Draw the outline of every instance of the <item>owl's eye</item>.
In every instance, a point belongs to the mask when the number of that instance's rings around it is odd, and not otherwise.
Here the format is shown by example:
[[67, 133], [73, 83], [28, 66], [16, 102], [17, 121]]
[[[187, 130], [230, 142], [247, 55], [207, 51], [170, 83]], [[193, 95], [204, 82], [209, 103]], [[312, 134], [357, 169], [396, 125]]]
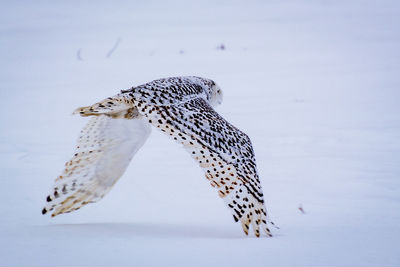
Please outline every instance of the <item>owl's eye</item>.
[[217, 93], [220, 94], [221, 92], [220, 88], [219, 90], [218, 88]]

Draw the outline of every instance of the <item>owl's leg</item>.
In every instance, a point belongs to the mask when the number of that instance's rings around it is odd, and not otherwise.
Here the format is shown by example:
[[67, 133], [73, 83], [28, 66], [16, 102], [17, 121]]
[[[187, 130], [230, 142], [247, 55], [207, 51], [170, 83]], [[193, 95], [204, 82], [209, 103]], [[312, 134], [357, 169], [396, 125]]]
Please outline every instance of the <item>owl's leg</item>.
[[72, 114], [79, 114], [84, 117], [89, 116], [107, 115], [116, 118], [122, 118], [129, 119], [137, 117], [139, 114], [137, 110], [134, 106], [133, 100], [132, 100], [120, 95], [116, 95], [116, 96], [105, 99], [101, 101], [90, 106], [80, 107], [75, 110]]

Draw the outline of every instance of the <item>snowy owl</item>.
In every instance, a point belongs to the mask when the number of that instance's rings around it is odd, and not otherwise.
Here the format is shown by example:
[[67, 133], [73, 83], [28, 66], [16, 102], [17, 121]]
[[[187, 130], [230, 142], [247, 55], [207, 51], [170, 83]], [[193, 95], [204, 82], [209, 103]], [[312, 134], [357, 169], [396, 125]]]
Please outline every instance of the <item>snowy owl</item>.
[[255, 157], [250, 139], [247, 135], [228, 122], [215, 111], [214, 107], [222, 102], [222, 91], [213, 80], [191, 76], [189, 77], [175, 77], [159, 79], [121, 92], [93, 105], [76, 109], [73, 114], [93, 117], [82, 130], [72, 159], [65, 164], [65, 169], [56, 180], [51, 194], [46, 197], [47, 205], [42, 209], [42, 214], [50, 213], [54, 216], [76, 210], [87, 204], [100, 200], [112, 187], [123, 174], [133, 156], [145, 142], [151, 131], [151, 125], [165, 133], [183, 146], [204, 171], [206, 177], [230, 210], [236, 222], [240, 221], [244, 232], [247, 236], [251, 225], [256, 236], [260, 237], [260, 226], [268, 236], [272, 236], [267, 224], [274, 224], [269, 219], [264, 203], [263, 195], [257, 171]]

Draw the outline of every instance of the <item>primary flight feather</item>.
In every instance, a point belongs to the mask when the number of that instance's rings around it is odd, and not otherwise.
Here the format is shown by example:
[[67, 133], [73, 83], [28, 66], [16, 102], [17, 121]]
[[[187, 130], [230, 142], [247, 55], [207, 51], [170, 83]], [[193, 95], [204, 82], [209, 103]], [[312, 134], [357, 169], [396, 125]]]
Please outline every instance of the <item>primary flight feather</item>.
[[191, 76], [159, 79], [121, 92], [121, 93], [90, 106], [78, 108], [74, 113], [83, 116], [93, 116], [81, 132], [74, 156], [66, 164], [64, 171], [56, 180], [52, 192], [46, 199], [48, 203], [42, 210], [43, 214], [50, 213], [54, 216], [76, 210], [85, 205], [100, 200], [112, 187], [123, 174], [132, 158], [149, 136], [152, 126], [161, 130], [183, 146], [198, 163], [205, 173], [205, 176], [231, 211], [235, 222], [240, 221], [246, 236], [251, 226], [256, 236], [260, 236], [260, 226], [267, 235], [272, 236], [267, 224], [273, 224], [268, 217], [264, 202], [262, 190], [257, 171], [255, 157], [251, 141], [247, 135], [228, 122], [215, 111], [214, 107], [222, 103], [222, 91], [213, 80]]

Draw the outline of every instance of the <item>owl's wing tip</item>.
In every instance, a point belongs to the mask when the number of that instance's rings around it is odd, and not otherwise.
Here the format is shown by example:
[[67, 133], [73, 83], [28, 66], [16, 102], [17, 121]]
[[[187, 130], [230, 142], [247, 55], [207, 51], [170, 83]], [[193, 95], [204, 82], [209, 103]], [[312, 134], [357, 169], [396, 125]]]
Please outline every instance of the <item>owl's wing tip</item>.
[[76, 109], [72, 112], [72, 115], [77, 115], [77, 114], [81, 116], [85, 117], [93, 115], [100, 115], [96, 112], [98, 111], [90, 110], [90, 106], [86, 106], [88, 107], [80, 107]]
[[45, 208], [43, 208], [41, 212], [43, 216], [44, 215], [47, 213], [47, 209]]
[[75, 115], [79, 114], [82, 108], [78, 108], [74, 110], [71, 114], [71, 115]]
[[[41, 215], [46, 215], [47, 214], [49, 210], [45, 207], [46, 208], [43, 208], [41, 212], [43, 214]], [[59, 214], [54, 213], [52, 214], [51, 215], [52, 218], [58, 215]]]

